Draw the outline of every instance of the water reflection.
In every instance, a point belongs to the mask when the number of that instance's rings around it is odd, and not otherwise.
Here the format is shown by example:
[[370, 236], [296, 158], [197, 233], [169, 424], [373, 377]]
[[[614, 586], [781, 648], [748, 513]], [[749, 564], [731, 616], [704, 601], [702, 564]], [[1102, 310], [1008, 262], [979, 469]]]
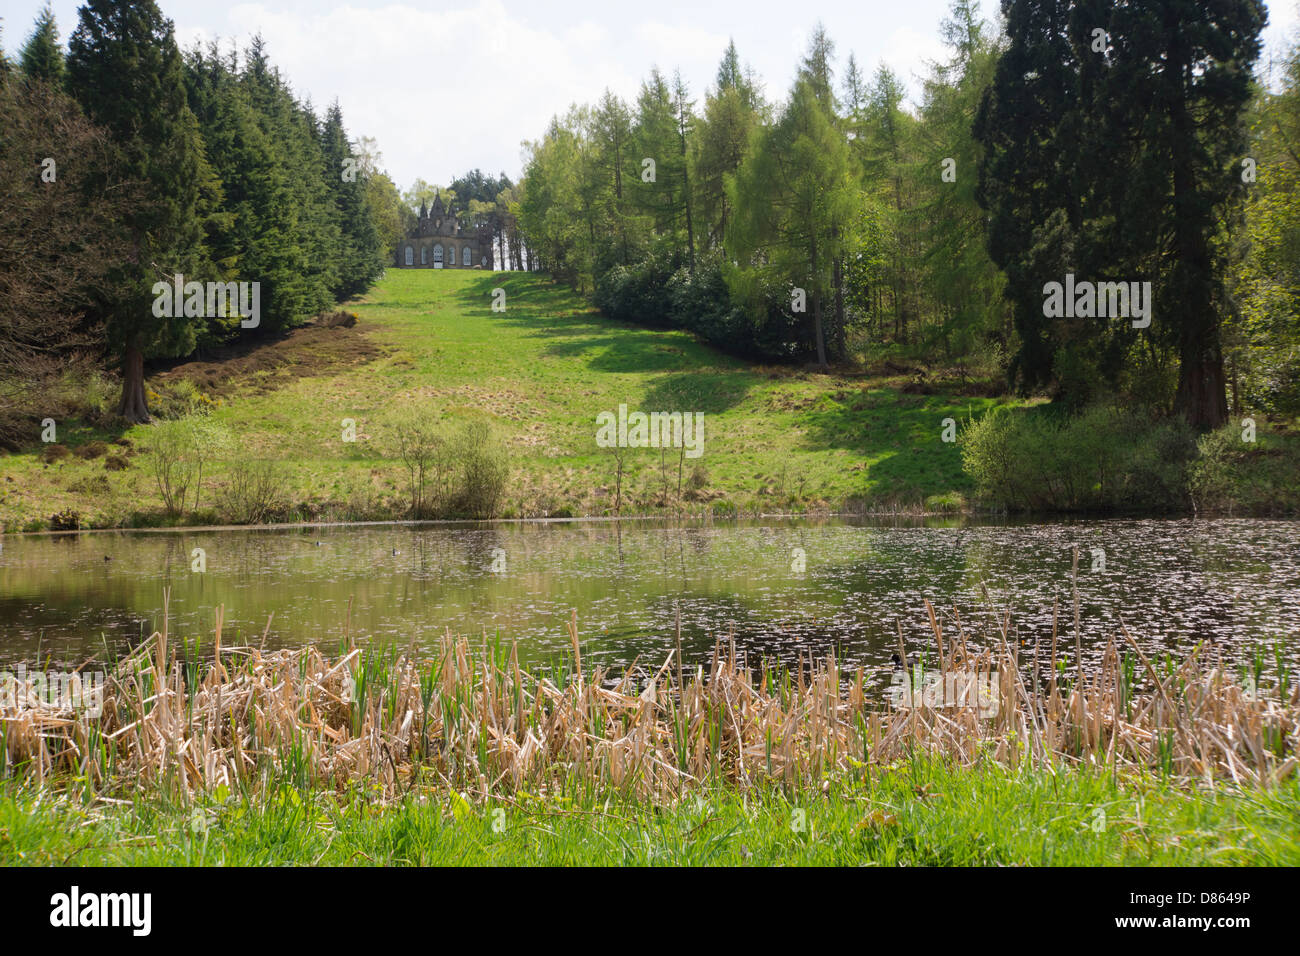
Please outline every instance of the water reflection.
[[[1292, 657], [1300, 653], [1300, 522], [1222, 519], [979, 525], [951, 520], [939, 523], [780, 520], [694, 525], [589, 522], [448, 526], [383, 526], [94, 534], [6, 538], [0, 557], [0, 660], [80, 661], [110, 644], [123, 649], [161, 621], [163, 588], [171, 588], [172, 633], [210, 636], [215, 606], [225, 604], [227, 641], [259, 642], [272, 612], [267, 646], [341, 641], [346, 620], [359, 638], [432, 648], [443, 630], [519, 640], [523, 661], [553, 660], [569, 647], [564, 623], [576, 608], [587, 661], [659, 663], [674, 644], [673, 615], [680, 608], [684, 651], [690, 663], [705, 660], [715, 637], [732, 638], [750, 658], [837, 655], [850, 666], [887, 667], [899, 620], [910, 646], [932, 643], [923, 603], [928, 597], [951, 627], [956, 613], [968, 629], [989, 625], [1008, 609], [1017, 640], [1048, 640], [1054, 599], [1062, 600], [1062, 641], [1068, 633], [1072, 548], [1079, 548], [1082, 643], [1095, 658], [1105, 637], [1123, 623], [1148, 646], [1184, 651], [1205, 638], [1232, 652], [1256, 641], [1288, 636]], [[191, 572], [193, 549], [206, 552], [206, 572]]]

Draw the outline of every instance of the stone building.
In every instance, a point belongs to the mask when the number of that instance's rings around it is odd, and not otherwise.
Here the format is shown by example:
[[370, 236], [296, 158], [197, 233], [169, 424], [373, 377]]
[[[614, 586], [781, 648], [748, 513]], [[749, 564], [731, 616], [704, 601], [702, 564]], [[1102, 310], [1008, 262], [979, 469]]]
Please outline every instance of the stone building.
[[454, 204], [444, 206], [439, 192], [428, 208], [422, 201], [415, 229], [400, 242], [394, 254], [394, 266], [401, 268], [492, 268], [493, 256], [491, 230], [486, 227], [466, 232], [462, 231]]

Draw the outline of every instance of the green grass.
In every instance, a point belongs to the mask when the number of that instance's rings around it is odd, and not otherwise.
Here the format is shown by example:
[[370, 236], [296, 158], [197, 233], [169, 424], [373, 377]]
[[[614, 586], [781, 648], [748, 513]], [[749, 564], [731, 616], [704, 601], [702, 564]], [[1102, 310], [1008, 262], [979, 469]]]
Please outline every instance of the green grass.
[[677, 806], [656, 808], [588, 792], [540, 798], [524, 795], [479, 806], [446, 791], [418, 791], [396, 806], [379, 806], [359, 792], [343, 797], [285, 788], [257, 803], [223, 793], [185, 805], [146, 799], [85, 810], [72, 797], [11, 782], [0, 788], [0, 865], [438, 865], [703, 865], [1295, 865], [1300, 862], [1300, 785], [1295, 778], [1270, 792], [1192, 792], [1167, 783], [1079, 770], [1047, 773], [1006, 771], [993, 764], [970, 770], [919, 759], [831, 789], [798, 795], [770, 792], [743, 797], [733, 790], [687, 795]]
[[[281, 461], [293, 518], [376, 519], [404, 517], [402, 470], [382, 443], [384, 417], [396, 408], [419, 405], [450, 425], [474, 418], [488, 420], [507, 442], [515, 468], [504, 507], [506, 516], [612, 513], [614, 458], [594, 444], [596, 415], [625, 403], [632, 409], [705, 413], [705, 455], [685, 462], [683, 492], [696, 464], [698, 490], [678, 502], [676, 457], [647, 448], [629, 452], [622, 513], [653, 513], [676, 506], [719, 513], [840, 508], [848, 501], [921, 508], [931, 498], [945, 510], [960, 507], [969, 488], [957, 445], [940, 440], [944, 419], [978, 415], [1001, 400], [945, 394], [904, 394], [905, 379], [819, 373], [793, 367], [757, 367], [704, 346], [685, 333], [645, 329], [607, 320], [576, 295], [538, 275], [393, 269], [367, 296], [348, 306], [387, 354], [375, 360], [258, 388], [266, 374], [253, 375], [209, 413], [235, 439], [232, 456], [206, 471], [207, 490], [187, 524], [220, 520], [213, 495], [240, 461], [265, 457]], [[164, 524], [161, 501], [143, 453], [123, 472], [105, 472], [102, 460], [67, 459], [45, 467], [37, 445], [1, 460], [0, 521], [6, 530], [40, 530], [55, 512], [73, 508], [87, 527]], [[59, 441], [71, 447], [124, 434], [75, 422], [60, 423]], [[343, 443], [341, 421], [355, 419], [359, 441]], [[124, 431], [137, 446], [149, 446], [149, 427]], [[506, 290], [506, 312], [491, 312], [492, 289]]]

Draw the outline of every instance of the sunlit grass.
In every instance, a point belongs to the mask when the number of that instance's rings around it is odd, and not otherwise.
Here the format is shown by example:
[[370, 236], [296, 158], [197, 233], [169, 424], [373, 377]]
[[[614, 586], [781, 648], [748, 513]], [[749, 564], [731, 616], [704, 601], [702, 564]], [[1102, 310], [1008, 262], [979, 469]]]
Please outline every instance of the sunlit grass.
[[[920, 508], [934, 495], [949, 501], [969, 490], [957, 445], [940, 440], [944, 419], [978, 415], [998, 401], [946, 394], [904, 395], [904, 381], [786, 367], [757, 367], [719, 353], [679, 331], [651, 330], [608, 321], [578, 297], [538, 275], [395, 269], [351, 308], [383, 355], [371, 361], [288, 380], [266, 392], [253, 377], [209, 410], [212, 419], [234, 436], [235, 455], [207, 470], [210, 489], [219, 489], [238, 462], [267, 457], [281, 463], [292, 519], [404, 518], [401, 469], [384, 446], [382, 419], [396, 407], [420, 406], [450, 426], [467, 419], [487, 420], [506, 438], [515, 468], [504, 508], [507, 516], [610, 514], [613, 509], [614, 460], [594, 443], [596, 414], [626, 404], [632, 409], [705, 413], [705, 454], [695, 461], [653, 449], [633, 449], [627, 460], [621, 513], [728, 512], [732, 508], [766, 512], [867, 505]], [[143, 453], [125, 471], [105, 472], [103, 461], [68, 458], [45, 467], [35, 439], [29, 452], [0, 458], [0, 495], [0, 519], [6, 530], [40, 529], [57, 510], [76, 509], [87, 527], [163, 523], [161, 501]], [[58, 439], [72, 447], [122, 433], [62, 422]], [[220, 521], [211, 492], [187, 523]], [[150, 427], [138, 425], [123, 434], [139, 448], [149, 447]], [[506, 290], [506, 312], [491, 312], [491, 291]], [[356, 421], [358, 442], [342, 441], [342, 420]]]

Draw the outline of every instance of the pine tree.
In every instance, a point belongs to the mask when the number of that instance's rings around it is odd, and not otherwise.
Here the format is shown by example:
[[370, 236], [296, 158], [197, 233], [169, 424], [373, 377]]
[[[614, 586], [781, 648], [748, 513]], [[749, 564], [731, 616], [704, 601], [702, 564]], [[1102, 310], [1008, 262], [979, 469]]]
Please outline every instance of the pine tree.
[[173, 27], [151, 0], [89, 0], [79, 11], [79, 23], [70, 40], [67, 64], [69, 87], [91, 119], [106, 128], [115, 140], [118, 166], [125, 177], [143, 185], [148, 198], [137, 205], [126, 219], [132, 238], [132, 252], [116, 271], [116, 291], [103, 303], [108, 319], [110, 340], [122, 356], [123, 387], [118, 412], [130, 422], [150, 420], [144, 389], [144, 359], [151, 355], [185, 355], [193, 347], [198, 320], [175, 307], [172, 315], [154, 316], [152, 286], [177, 274], [195, 278], [209, 268], [203, 242], [204, 221], [216, 198], [217, 186], [207, 163], [196, 120], [187, 103], [181, 57], [174, 40]]
[[973, 129], [982, 151], [977, 197], [986, 214], [986, 232], [990, 257], [1003, 271], [1019, 348], [1010, 360], [1008, 375], [1025, 391], [1046, 386], [1053, 380], [1054, 364], [1066, 330], [1043, 314], [1043, 284], [1061, 280], [1072, 267], [1075, 238], [1082, 222], [1082, 202], [1071, 164], [1084, 147], [1078, 138], [1079, 104], [1078, 64], [1068, 34], [1069, 0], [1002, 0], [1007, 46], [998, 61], [992, 84], [984, 93]]
[[26, 78], [58, 86], [63, 83], [65, 72], [64, 56], [60, 47], [55, 19], [51, 9], [47, 3], [38, 16], [34, 30], [20, 54], [20, 68]]
[[1096, 171], [1098, 203], [1118, 227], [1103, 234], [1104, 254], [1116, 260], [1111, 267], [1155, 280], [1154, 326], [1174, 344], [1179, 358], [1179, 377], [1173, 409], [1197, 429], [1215, 428], [1227, 421], [1226, 385], [1220, 325], [1227, 308], [1223, 284], [1227, 264], [1221, 239], [1222, 223], [1245, 196], [1240, 166], [1246, 143], [1243, 116], [1251, 97], [1252, 68], [1261, 50], [1260, 35], [1268, 16], [1261, 0], [1235, 0], [1207, 5], [1174, 0], [1149, 0], [1141, 5], [1109, 3], [1111, 45], [1096, 96], [1100, 131], [1125, 160], [1108, 164]]

